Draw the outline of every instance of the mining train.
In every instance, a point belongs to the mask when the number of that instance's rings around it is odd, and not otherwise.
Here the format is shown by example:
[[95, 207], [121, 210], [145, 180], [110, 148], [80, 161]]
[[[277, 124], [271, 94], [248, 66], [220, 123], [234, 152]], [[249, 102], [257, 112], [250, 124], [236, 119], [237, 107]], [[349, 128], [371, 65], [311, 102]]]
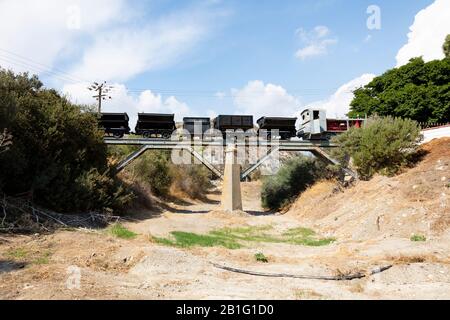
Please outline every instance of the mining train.
[[[346, 131], [352, 127], [360, 128], [364, 123], [365, 119], [331, 119], [326, 117], [326, 111], [321, 109], [311, 108], [302, 111], [300, 118], [300, 128], [298, 131], [296, 127], [297, 118], [283, 117], [262, 117], [258, 119], [256, 128], [253, 121], [253, 116], [249, 115], [220, 115], [213, 119], [202, 117], [184, 117], [182, 127], [186, 132], [193, 137], [198, 136], [201, 138], [213, 128], [221, 132], [224, 138], [230, 131], [234, 132], [238, 130], [241, 132], [246, 132], [251, 129], [256, 129], [258, 135], [264, 136], [268, 139], [275, 139], [288, 140], [294, 137], [298, 137], [304, 140], [320, 140], [329, 139], [335, 135]], [[155, 138], [170, 139], [173, 132], [177, 129], [173, 114], [145, 113], [139, 113], [135, 131], [131, 132], [129, 125], [129, 117], [127, 113], [101, 113], [99, 116], [99, 127], [104, 130], [105, 134], [117, 138], [121, 138], [125, 135], [131, 133], [142, 136], [145, 138]], [[276, 131], [278, 136], [272, 136]]]

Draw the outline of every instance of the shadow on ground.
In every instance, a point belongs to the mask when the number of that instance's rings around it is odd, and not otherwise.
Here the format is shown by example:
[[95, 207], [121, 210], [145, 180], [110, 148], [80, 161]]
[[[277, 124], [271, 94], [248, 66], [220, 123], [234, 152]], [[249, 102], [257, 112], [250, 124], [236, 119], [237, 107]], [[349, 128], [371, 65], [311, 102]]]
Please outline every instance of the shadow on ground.
[[17, 270], [23, 269], [26, 265], [26, 263], [22, 262], [17, 262], [10, 260], [0, 260], [0, 273], [4, 273], [11, 272]]

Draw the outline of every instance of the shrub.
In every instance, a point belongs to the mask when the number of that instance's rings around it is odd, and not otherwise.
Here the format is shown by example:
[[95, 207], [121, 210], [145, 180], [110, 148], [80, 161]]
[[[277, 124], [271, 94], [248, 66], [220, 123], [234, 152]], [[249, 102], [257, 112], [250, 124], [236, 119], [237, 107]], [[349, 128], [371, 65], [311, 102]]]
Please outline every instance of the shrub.
[[171, 167], [173, 178], [173, 188], [182, 192], [186, 194], [190, 197], [194, 199], [200, 199], [204, 198], [209, 190], [212, 186], [211, 181], [211, 174], [209, 170], [202, 165], [182, 165], [178, 166], [174, 165]]
[[268, 260], [268, 259], [263, 253], [259, 252], [254, 255], [256, 261], [266, 263], [270, 262]]
[[387, 117], [381, 118], [377, 116], [368, 120], [364, 128], [353, 128], [341, 135], [333, 138], [333, 141], [341, 146], [333, 151], [334, 157], [339, 160], [342, 165], [346, 166], [350, 157], [361, 179], [370, 179], [375, 173], [379, 173], [387, 175], [392, 175], [396, 173], [404, 166], [411, 163], [413, 155], [416, 151], [421, 138], [420, 128], [417, 122], [407, 119]]
[[276, 175], [264, 179], [262, 187], [262, 204], [264, 208], [274, 210], [279, 209], [291, 202], [293, 198], [306, 189], [318, 179], [322, 177], [325, 169], [323, 165], [313, 158], [309, 158], [304, 156], [297, 157], [287, 161]]
[[426, 237], [423, 235], [421, 235], [415, 234], [411, 236], [410, 240], [414, 242], [424, 242], [426, 241]]
[[158, 196], [168, 196], [173, 179], [170, 168], [170, 154], [165, 151], [148, 151], [137, 159], [133, 167], [136, 178], [141, 182], [150, 186], [152, 192]]
[[7, 151], [0, 153], [0, 181], [3, 192], [9, 195], [26, 193], [31, 195], [35, 203], [60, 212], [71, 212], [85, 210], [98, 210], [118, 208], [130, 200], [130, 195], [110, 171], [107, 161], [107, 149], [103, 141], [103, 133], [99, 130], [95, 114], [80, 111], [81, 107], [70, 103], [66, 98], [60, 96], [55, 90], [45, 89], [36, 77], [30, 77], [26, 74], [17, 75], [0, 69], [0, 124], [6, 127], [13, 139]]

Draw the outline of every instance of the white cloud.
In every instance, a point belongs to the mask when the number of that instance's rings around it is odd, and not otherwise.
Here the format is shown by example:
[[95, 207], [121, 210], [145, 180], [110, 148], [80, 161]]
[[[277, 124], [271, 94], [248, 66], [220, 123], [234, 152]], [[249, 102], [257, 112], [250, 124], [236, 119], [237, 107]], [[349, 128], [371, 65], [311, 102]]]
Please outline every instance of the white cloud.
[[317, 26], [311, 31], [307, 31], [301, 28], [296, 31], [296, 34], [305, 46], [297, 51], [295, 55], [298, 59], [304, 60], [311, 57], [325, 55], [328, 51], [328, 47], [338, 42], [337, 39], [326, 37], [330, 34], [330, 30], [325, 26]]
[[408, 42], [399, 51], [396, 57], [397, 62], [397, 66], [401, 66], [407, 63], [412, 58], [422, 56], [426, 62], [436, 59], [442, 59], [444, 56], [442, 48], [446, 35], [450, 33], [450, 1], [446, 0], [436, 0], [434, 3], [417, 13], [413, 24], [410, 28], [410, 32], [408, 35]]
[[[189, 7], [162, 17], [150, 19], [136, 9], [132, 0], [98, 0], [94, 1], [84, 0], [0, 0], [0, 48], [7, 51], [0, 50], [0, 65], [18, 71], [29, 71], [42, 75], [44, 70], [63, 64], [69, 72], [56, 77], [55, 86], [61, 83], [100, 80], [121, 82], [146, 71], [168, 66], [179, 61], [197, 44], [208, 35], [221, 12], [210, 6]], [[28, 59], [41, 63], [38, 66]], [[16, 55], [28, 58], [24, 60]]]
[[[62, 52], [72, 52], [74, 40], [87, 34], [94, 33], [106, 26], [113, 20], [118, 18], [126, 10], [124, 0], [101, 0], [97, 1], [81, 0], [43, 0], [39, 1], [29, 0], [18, 1], [12, 0], [1, 0], [0, 5], [0, 48], [7, 51], [0, 51], [0, 65], [19, 71], [29, 70], [35, 72], [43, 69], [42, 65], [36, 65], [29, 61], [18, 58], [16, 54], [26, 57], [48, 66], [53, 66]], [[71, 22], [74, 19], [79, 21], [79, 29], [71, 27]], [[78, 18], [73, 16], [79, 14]]]
[[353, 91], [358, 88], [363, 86], [369, 83], [376, 76], [372, 74], [363, 74], [362, 76], [358, 77], [343, 85], [331, 96], [326, 100], [314, 102], [309, 105], [311, 107], [321, 108], [327, 110], [327, 117], [345, 117], [350, 110], [350, 104], [354, 97]]
[[[190, 110], [187, 104], [178, 100], [174, 96], [170, 96], [164, 99], [161, 95], [154, 93], [150, 90], [146, 90], [137, 95], [132, 95], [123, 84], [115, 83], [111, 92], [112, 100], [105, 101], [102, 107], [102, 112], [127, 112], [130, 118], [130, 127], [133, 131], [137, 120], [137, 114], [142, 112], [149, 113], [174, 113], [176, 121], [181, 121], [183, 117], [190, 115]], [[73, 103], [84, 104], [93, 104], [92, 93], [86, 88], [90, 85], [87, 83], [77, 83], [77, 84], [64, 85], [63, 92]]]
[[89, 78], [123, 81], [143, 72], [170, 65], [180, 59], [207, 34], [206, 19], [203, 13], [187, 14], [182, 13], [168, 17], [164, 17], [155, 23], [138, 29], [134, 27], [121, 28], [114, 30], [109, 30], [95, 36], [93, 45], [85, 50], [82, 60], [72, 72], [82, 78]]
[[256, 121], [261, 116], [293, 116], [298, 111], [300, 103], [298, 99], [288, 93], [283, 87], [269, 83], [265, 85], [263, 81], [256, 80], [254, 81], [250, 81], [246, 86], [241, 89], [232, 89], [233, 102], [236, 108], [236, 113], [254, 115]]

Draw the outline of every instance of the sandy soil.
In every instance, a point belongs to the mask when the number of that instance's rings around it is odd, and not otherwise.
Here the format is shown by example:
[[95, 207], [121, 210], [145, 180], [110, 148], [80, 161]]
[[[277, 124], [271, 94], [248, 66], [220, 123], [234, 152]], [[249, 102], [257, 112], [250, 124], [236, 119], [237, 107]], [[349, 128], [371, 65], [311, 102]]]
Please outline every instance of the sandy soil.
[[[135, 215], [124, 225], [140, 235], [131, 241], [115, 238], [101, 230], [95, 231], [82, 230], [60, 231], [50, 235], [16, 236], [0, 235], [0, 299], [450, 299], [450, 236], [446, 222], [447, 207], [435, 207], [435, 187], [423, 189], [408, 187], [422, 183], [439, 188], [441, 196], [448, 189], [442, 189], [442, 176], [450, 177], [448, 163], [450, 159], [430, 153], [421, 165], [395, 178], [377, 177], [371, 184], [364, 182], [344, 192], [337, 192], [333, 184], [320, 183], [304, 194], [286, 215], [265, 213], [260, 206], [260, 183], [243, 183], [244, 210], [249, 213], [226, 214], [218, 210], [220, 194], [212, 193], [207, 202], [189, 201], [168, 204], [163, 212], [146, 212]], [[151, 241], [149, 235], [164, 236], [175, 230], [202, 233], [225, 227], [268, 225], [280, 230], [307, 225], [325, 236], [336, 236], [337, 242], [323, 247], [310, 247], [282, 244], [265, 243], [234, 250], [219, 247], [183, 249], [159, 245]], [[377, 266], [392, 264], [392, 268], [382, 273], [361, 279], [348, 281], [333, 281], [262, 277], [233, 273], [215, 268], [211, 262], [255, 271], [315, 275], [330, 275], [370, 269]], [[409, 239], [412, 232], [422, 233], [427, 236], [427, 242], [413, 242]], [[261, 251], [269, 258], [269, 263], [256, 262], [253, 255]], [[437, 181], [427, 181], [419, 172], [436, 172]], [[77, 272], [80, 272], [80, 283], [76, 285]], [[373, 205], [369, 207], [367, 199], [372, 199]], [[403, 200], [392, 203], [401, 196]], [[392, 206], [392, 210], [387, 210], [385, 206]], [[350, 198], [355, 204], [348, 204]]]

